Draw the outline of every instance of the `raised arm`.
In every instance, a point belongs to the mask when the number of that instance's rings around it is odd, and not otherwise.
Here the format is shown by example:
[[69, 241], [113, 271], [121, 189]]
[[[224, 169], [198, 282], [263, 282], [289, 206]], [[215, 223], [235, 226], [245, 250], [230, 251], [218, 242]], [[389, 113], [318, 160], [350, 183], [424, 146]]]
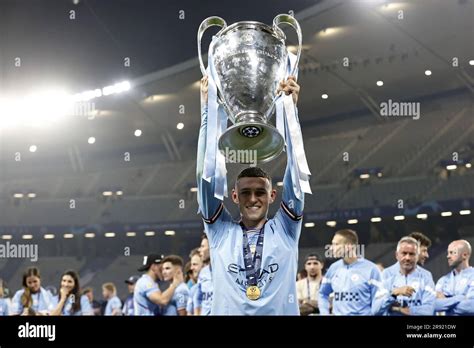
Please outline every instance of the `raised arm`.
[[212, 224], [220, 217], [223, 212], [226, 213], [222, 201], [214, 197], [215, 189], [215, 179], [211, 178], [210, 182], [203, 179], [204, 167], [206, 151], [208, 120], [208, 109], [207, 105], [208, 93], [208, 78], [204, 76], [201, 80], [201, 123], [198, 141], [198, 145], [196, 171], [198, 192], [198, 199], [199, 209], [205, 222], [208, 224]]

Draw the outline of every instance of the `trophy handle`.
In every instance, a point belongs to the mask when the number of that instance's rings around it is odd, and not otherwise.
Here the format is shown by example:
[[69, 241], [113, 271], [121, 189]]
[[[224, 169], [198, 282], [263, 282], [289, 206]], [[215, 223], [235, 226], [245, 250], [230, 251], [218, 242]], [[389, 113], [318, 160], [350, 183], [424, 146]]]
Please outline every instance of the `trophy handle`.
[[198, 54], [200, 66], [201, 71], [203, 76], [207, 75], [205, 66], [204, 65], [202, 57], [201, 48], [201, 40], [204, 33], [209, 27], [216, 26], [222, 27], [224, 30], [227, 26], [227, 24], [225, 20], [220, 17], [214, 16], [212, 16], [207, 18], [200, 24], [197, 35], [198, 50]]
[[279, 14], [274, 18], [273, 22], [273, 26], [278, 28], [280, 24], [283, 23], [291, 25], [295, 30], [297, 34], [298, 40], [298, 44], [297, 57], [295, 65], [293, 70], [291, 73], [292, 76], [294, 76], [300, 59], [302, 46], [302, 34], [300, 26], [298, 22], [293, 16], [286, 14]]

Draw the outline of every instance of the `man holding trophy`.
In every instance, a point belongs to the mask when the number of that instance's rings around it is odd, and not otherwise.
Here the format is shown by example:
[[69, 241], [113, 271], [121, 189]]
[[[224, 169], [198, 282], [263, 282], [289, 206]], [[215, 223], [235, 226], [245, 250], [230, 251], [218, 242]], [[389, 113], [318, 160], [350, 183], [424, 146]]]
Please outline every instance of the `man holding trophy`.
[[[309, 170], [306, 161], [296, 107], [300, 86], [295, 82], [300, 50], [297, 56], [287, 52], [284, 40], [285, 36], [278, 25], [285, 22], [296, 29], [301, 48], [301, 33], [298, 22], [288, 14], [275, 17], [273, 27], [257, 22], [238, 22], [228, 27], [224, 20], [218, 17], [211, 17], [202, 22], [198, 35], [198, 47], [201, 70], [204, 76], [201, 82], [201, 125], [198, 144], [197, 165], [198, 201], [210, 247], [212, 276], [214, 291], [211, 315], [300, 315], [296, 293], [296, 280], [299, 236], [301, 231], [304, 193], [311, 193], [309, 185]], [[277, 192], [272, 186], [271, 177], [263, 170], [254, 166], [244, 169], [239, 175], [232, 191], [232, 201], [239, 206], [241, 219], [236, 223], [224, 206], [223, 201], [227, 188], [224, 153], [241, 150], [256, 152], [257, 162], [266, 162], [278, 156], [285, 148], [287, 155], [287, 164], [285, 172], [281, 206], [273, 219], [267, 219], [269, 206], [276, 198]], [[200, 52], [200, 42], [203, 32], [213, 24], [224, 28], [214, 37], [209, 49], [207, 72], [204, 67]], [[267, 122], [276, 109], [276, 128]], [[228, 118], [234, 125], [227, 130]]]

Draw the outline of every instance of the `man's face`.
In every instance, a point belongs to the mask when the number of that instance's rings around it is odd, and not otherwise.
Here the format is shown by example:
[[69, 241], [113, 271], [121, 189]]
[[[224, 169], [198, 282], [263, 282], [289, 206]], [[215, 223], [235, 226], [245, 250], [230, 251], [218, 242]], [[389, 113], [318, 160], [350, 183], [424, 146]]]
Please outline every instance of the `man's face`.
[[108, 290], [104, 288], [103, 287], [103, 291], [102, 294], [104, 299], [108, 299], [111, 298], [111, 292]]
[[333, 237], [332, 242], [331, 248], [332, 250], [332, 254], [333, 258], [343, 258], [345, 254], [346, 246], [346, 241], [344, 237], [340, 235], [337, 234]]
[[401, 268], [406, 272], [411, 272], [415, 268], [417, 261], [418, 256], [416, 252], [417, 252], [417, 246], [413, 244], [405, 243], [401, 243], [399, 249], [396, 253], [396, 257], [399, 263]]
[[209, 243], [207, 239], [205, 238], [206, 239], [202, 239], [201, 244], [199, 248], [199, 252], [202, 260], [205, 261], [209, 260], [210, 256], [209, 251]]
[[133, 284], [127, 283], [127, 285], [129, 293], [133, 293], [134, 292], [135, 284]]
[[193, 255], [191, 259], [191, 264], [190, 268], [192, 271], [192, 275], [194, 279], [197, 279], [199, 273], [203, 265], [201, 257], [198, 255]]
[[239, 205], [239, 209], [242, 217], [245, 221], [259, 222], [263, 219], [265, 219], [268, 213], [269, 205], [274, 202], [276, 195], [276, 190], [272, 189], [271, 185], [268, 179], [259, 177], [243, 177], [238, 180], [232, 192], [232, 198], [235, 203]]
[[162, 271], [163, 279], [166, 281], [170, 281], [173, 279], [175, 272], [176, 266], [172, 266], [174, 265], [170, 262], [165, 262], [164, 264], [163, 262]]
[[429, 257], [428, 248], [426, 245], [421, 245], [420, 248], [420, 252], [418, 260], [418, 265], [419, 263], [422, 267], [426, 261]]
[[315, 259], [310, 259], [306, 261], [305, 265], [305, 269], [308, 275], [308, 276], [315, 277], [319, 274], [321, 274], [322, 267], [322, 263], [319, 261]]
[[448, 246], [447, 257], [449, 267], [453, 268], [453, 269], [460, 265], [462, 263], [463, 259], [462, 246], [457, 243], [453, 242]]

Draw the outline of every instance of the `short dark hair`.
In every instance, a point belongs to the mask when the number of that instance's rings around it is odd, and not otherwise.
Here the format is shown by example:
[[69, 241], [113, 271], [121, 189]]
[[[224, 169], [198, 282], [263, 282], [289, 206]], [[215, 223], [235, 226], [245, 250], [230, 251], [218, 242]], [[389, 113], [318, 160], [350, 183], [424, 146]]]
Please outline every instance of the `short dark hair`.
[[339, 235], [343, 237], [348, 243], [348, 244], [357, 245], [358, 243], [358, 236], [356, 232], [352, 230], [348, 229], [343, 229], [336, 232], [335, 235]]
[[184, 263], [183, 259], [180, 256], [176, 255], [167, 255], [161, 262], [161, 264], [163, 264], [167, 262], [170, 262], [172, 265], [177, 266], [183, 267]]
[[420, 246], [426, 246], [427, 248], [431, 247], [432, 244], [431, 239], [424, 234], [420, 232], [413, 232], [408, 236], [417, 240], [420, 244]]
[[269, 174], [267, 173], [262, 169], [258, 167], [249, 167], [241, 171], [237, 178], [237, 180], [244, 177], [259, 177], [268, 179], [271, 184], [271, 178]]

